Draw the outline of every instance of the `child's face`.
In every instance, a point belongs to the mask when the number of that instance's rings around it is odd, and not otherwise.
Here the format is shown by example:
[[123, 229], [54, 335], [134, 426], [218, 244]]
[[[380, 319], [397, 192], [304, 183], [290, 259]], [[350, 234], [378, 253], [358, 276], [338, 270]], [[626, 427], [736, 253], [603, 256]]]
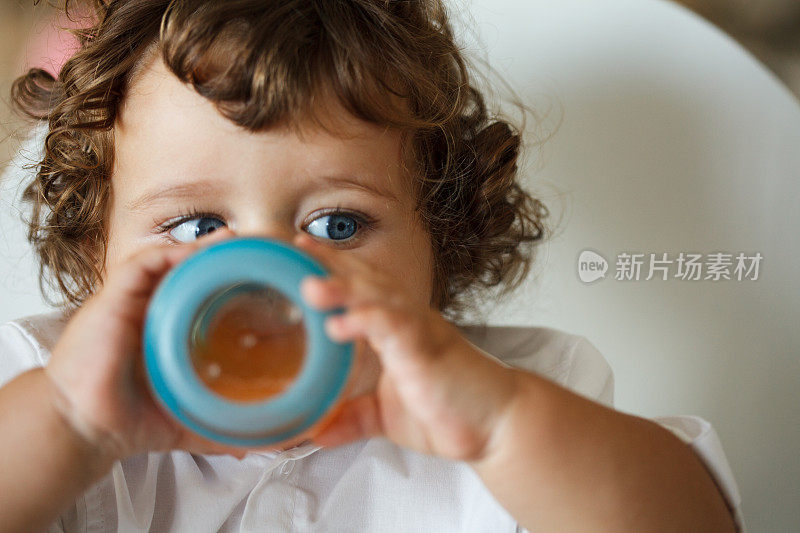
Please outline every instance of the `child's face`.
[[[430, 304], [432, 285], [432, 253], [428, 235], [413, 212], [413, 198], [400, 166], [400, 135], [357, 120], [337, 107], [330, 112], [353, 138], [344, 139], [309, 130], [302, 139], [285, 129], [253, 134], [233, 124], [190, 87], [184, 85], [157, 59], [142, 71], [128, 90], [114, 133], [115, 157], [109, 218], [109, 244], [105, 266], [106, 271], [149, 242], [187, 242], [225, 224], [239, 236], [266, 236], [290, 242], [298, 232], [306, 232], [346, 254], [355, 254], [382, 269], [407, 286], [408, 292], [426, 305]], [[330, 178], [354, 177], [385, 195]], [[161, 233], [158, 227], [173, 222], [177, 223]], [[329, 213], [339, 207], [343, 212], [339, 216]], [[365, 227], [364, 220], [372, 220], [372, 229]], [[201, 216], [190, 214], [194, 208]]]

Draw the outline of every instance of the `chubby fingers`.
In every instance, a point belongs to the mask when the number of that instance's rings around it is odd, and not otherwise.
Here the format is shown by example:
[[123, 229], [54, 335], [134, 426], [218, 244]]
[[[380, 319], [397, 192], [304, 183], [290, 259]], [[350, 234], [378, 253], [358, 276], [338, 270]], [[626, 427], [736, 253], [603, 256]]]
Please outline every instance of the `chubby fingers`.
[[327, 310], [338, 307], [349, 307], [372, 302], [394, 307], [402, 306], [406, 299], [395, 289], [376, 283], [372, 280], [361, 277], [353, 276], [346, 277], [335, 275], [331, 275], [327, 277], [308, 276], [301, 281], [300, 290], [301, 294], [308, 303], [319, 310]]
[[327, 276], [307, 276], [301, 281], [300, 292], [304, 299], [317, 309], [326, 310], [336, 307], [347, 307], [369, 302], [380, 302], [386, 305], [399, 306], [405, 302], [405, 297], [393, 281], [376, 267], [357, 257], [330, 249], [312, 240], [304, 235], [300, 235], [294, 241], [297, 245], [329, 268], [330, 272]]
[[312, 306], [321, 310], [341, 307], [346, 308], [346, 312], [327, 317], [325, 323], [326, 333], [336, 342], [343, 342], [362, 336], [368, 339], [375, 348], [384, 345], [387, 337], [397, 334], [400, 328], [416, 330], [416, 321], [409, 322], [409, 316], [420, 314], [420, 310], [412, 308], [404, 296], [397, 289], [380, 285], [368, 279], [356, 277], [345, 278], [338, 276], [323, 278], [308, 275], [301, 284], [301, 295]]
[[347, 312], [329, 316], [325, 322], [326, 333], [335, 341], [342, 342], [364, 337], [379, 354], [386, 369], [399, 364], [408, 364], [400, 362], [397, 355], [391, 361], [387, 360], [386, 353], [405, 354], [417, 364], [427, 359], [436, 358], [443, 338], [452, 336], [452, 332], [440, 315], [429, 308], [417, 305], [408, 298], [400, 285], [374, 266], [350, 254], [343, 254], [314, 241], [306, 235], [301, 234], [294, 239], [294, 243], [324, 264], [338, 266], [326, 277], [308, 276], [301, 281], [300, 292], [304, 299], [313, 307], [323, 310], [339, 307], [345, 307]]
[[358, 278], [371, 279], [385, 285], [396, 281], [380, 268], [355, 254], [333, 248], [315, 240], [309, 234], [298, 234], [293, 240], [293, 244], [316, 259], [329, 269], [331, 276], [339, 276], [345, 278]]
[[127, 302], [144, 300], [149, 297], [164, 274], [192, 253], [206, 246], [232, 236], [232, 231], [225, 229], [219, 229], [195, 241], [178, 245], [170, 245], [163, 243], [153, 244], [138, 251], [130, 257], [110, 270], [103, 288], [103, 292], [112, 302], [120, 304], [120, 309]]

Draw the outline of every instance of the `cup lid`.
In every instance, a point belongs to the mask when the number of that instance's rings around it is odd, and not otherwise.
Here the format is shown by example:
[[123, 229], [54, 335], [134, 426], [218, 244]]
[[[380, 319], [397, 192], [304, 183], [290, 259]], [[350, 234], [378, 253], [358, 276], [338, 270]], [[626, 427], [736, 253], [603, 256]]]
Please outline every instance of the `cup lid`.
[[[316, 260], [298, 248], [274, 239], [250, 237], [241, 237], [218, 242], [200, 250], [168, 272], [155, 291], [146, 313], [143, 344], [148, 380], [157, 401], [182, 423], [202, 436], [221, 443], [244, 446], [262, 446], [286, 440], [307, 430], [330, 409], [344, 389], [352, 363], [353, 342], [337, 343], [328, 337], [323, 327], [327, 316], [344, 312], [343, 308], [320, 311], [306, 304], [299, 292], [300, 281], [307, 275], [325, 276], [328, 272]], [[302, 311], [306, 335], [306, 353], [299, 376], [285, 391], [261, 401], [244, 403], [230, 400], [214, 392], [201, 381], [191, 361], [189, 339], [198, 309], [214, 295], [232, 286], [247, 287], [265, 286], [276, 289]]]

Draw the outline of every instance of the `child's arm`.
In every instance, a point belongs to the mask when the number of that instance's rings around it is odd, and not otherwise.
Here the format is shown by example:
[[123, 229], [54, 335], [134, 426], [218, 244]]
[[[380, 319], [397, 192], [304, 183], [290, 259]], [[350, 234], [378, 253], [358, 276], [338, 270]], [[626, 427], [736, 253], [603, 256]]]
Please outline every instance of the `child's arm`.
[[104, 280], [103, 288], [86, 301], [69, 321], [54, 347], [46, 365], [23, 372], [0, 388], [0, 531], [27, 531], [44, 528], [80, 493], [108, 472], [114, 461], [149, 451], [180, 449], [203, 453], [226, 453], [242, 458], [247, 450], [208, 441], [183, 427], [162, 412], [150, 395], [141, 372], [141, 331], [148, 302], [159, 281], [168, 270], [200, 247], [230, 235], [229, 231], [217, 230], [208, 236], [180, 246], [157, 244], [139, 250], [112, 270]]
[[54, 407], [52, 395], [56, 393], [42, 368], [35, 368], [21, 374], [0, 388], [0, 495], [0, 531], [43, 531], [79, 495], [102, 477], [111, 467], [114, 459], [91, 445], [70, 427]]
[[718, 488], [693, 449], [668, 430], [651, 421], [616, 411], [584, 398], [532, 373], [515, 369], [518, 378], [517, 393], [497, 425], [488, 445], [483, 459], [470, 463], [499, 502], [527, 529], [552, 531], [736, 531], [733, 519]]
[[322, 279], [306, 278], [300, 290], [310, 305], [322, 309], [346, 307], [346, 313], [326, 319], [326, 332], [338, 342], [364, 337], [380, 359], [382, 371], [377, 391], [347, 402], [333, 425], [314, 439], [318, 444], [332, 446], [360, 438], [381, 435], [404, 447], [470, 464], [502, 506], [530, 531], [735, 531], [735, 524], [717, 487], [696, 454], [674, 434], [651, 421], [615, 411], [572, 392], [536, 374], [509, 367], [483, 354], [437, 311], [409, 299], [401, 284], [353, 254], [337, 254], [302, 234], [293, 241], [328, 266], [331, 274]]

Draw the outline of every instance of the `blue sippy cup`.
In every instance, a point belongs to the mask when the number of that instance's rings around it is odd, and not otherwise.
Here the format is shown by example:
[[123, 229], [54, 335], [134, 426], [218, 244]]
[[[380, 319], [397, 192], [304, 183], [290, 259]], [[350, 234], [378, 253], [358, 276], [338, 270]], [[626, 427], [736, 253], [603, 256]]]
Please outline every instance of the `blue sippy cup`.
[[[210, 245], [193, 254], [165, 275], [150, 301], [145, 320], [143, 345], [148, 383], [158, 403], [179, 422], [206, 438], [229, 445], [262, 446], [290, 439], [315, 425], [339, 402], [352, 367], [353, 343], [337, 344], [324, 333], [324, 322], [328, 315], [344, 312], [342, 308], [323, 312], [308, 306], [299, 293], [299, 283], [307, 275], [325, 276], [328, 272], [309, 255], [293, 246], [275, 239], [246, 237], [230, 239]], [[296, 378], [289, 383], [270, 380], [270, 369], [294, 368]], [[250, 397], [235, 397], [225, 392], [225, 386], [249, 393]], [[279, 388], [277, 393], [259, 396], [256, 391]], [[225, 353], [215, 353], [222, 345]]]

